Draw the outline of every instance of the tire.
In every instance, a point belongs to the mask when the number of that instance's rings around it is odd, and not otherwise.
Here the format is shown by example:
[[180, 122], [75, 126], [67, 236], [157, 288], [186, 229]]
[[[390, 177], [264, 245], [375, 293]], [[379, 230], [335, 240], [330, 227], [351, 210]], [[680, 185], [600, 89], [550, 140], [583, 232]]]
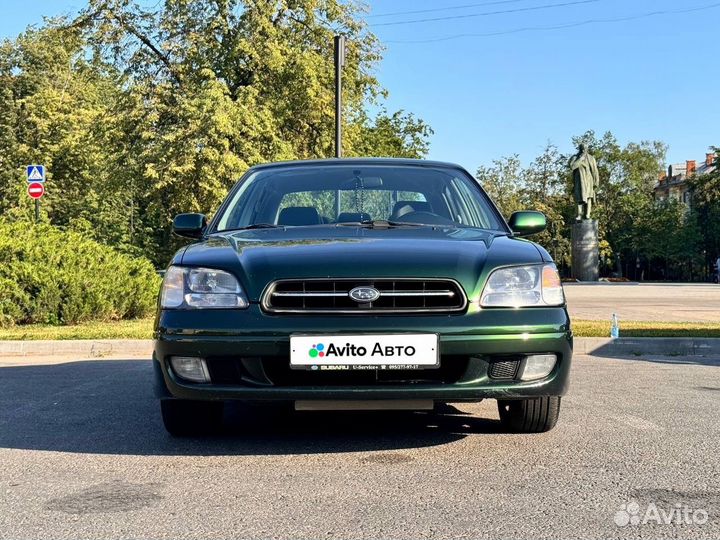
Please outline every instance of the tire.
[[559, 416], [561, 396], [544, 396], [536, 398], [519, 400], [498, 400], [498, 407], [501, 424], [506, 430], [517, 433], [538, 433], [550, 431], [556, 424]]
[[164, 399], [160, 401], [163, 422], [166, 430], [173, 436], [179, 437], [208, 434], [219, 430], [222, 424], [224, 405], [223, 401], [203, 401]]

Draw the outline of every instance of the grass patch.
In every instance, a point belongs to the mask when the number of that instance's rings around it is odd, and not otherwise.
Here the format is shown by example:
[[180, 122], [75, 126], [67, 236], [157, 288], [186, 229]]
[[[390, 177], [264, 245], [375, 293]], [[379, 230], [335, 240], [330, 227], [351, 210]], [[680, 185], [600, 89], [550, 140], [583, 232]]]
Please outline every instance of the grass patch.
[[67, 340], [90, 339], [152, 339], [153, 318], [144, 318], [142, 319], [89, 323], [74, 325], [59, 326], [45, 325], [19, 325], [0, 329], [0, 340]]
[[[43, 325], [22, 325], [0, 329], [0, 340], [60, 340], [83, 339], [152, 339], [153, 318], [143, 319], [91, 323], [76, 325], [59, 326]], [[620, 337], [711, 337], [720, 338], [720, 323], [684, 323], [620, 321]], [[573, 320], [573, 330], [576, 337], [609, 337], [610, 329], [610, 321]]]
[[[664, 322], [620, 321], [620, 337], [674, 337], [689, 338], [693, 337], [720, 338], [720, 323], [684, 322]], [[610, 337], [610, 321], [600, 321], [572, 320], [573, 333], [577, 337]]]

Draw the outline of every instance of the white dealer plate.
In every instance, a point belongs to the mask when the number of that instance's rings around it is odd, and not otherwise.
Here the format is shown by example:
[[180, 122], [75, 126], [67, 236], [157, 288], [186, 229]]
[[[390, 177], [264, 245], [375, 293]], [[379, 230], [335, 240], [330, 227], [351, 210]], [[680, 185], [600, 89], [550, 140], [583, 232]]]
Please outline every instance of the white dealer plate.
[[380, 335], [291, 335], [290, 340], [290, 364], [292, 368], [321, 370], [328, 369], [416, 369], [439, 367], [439, 339], [437, 334], [382, 334]]

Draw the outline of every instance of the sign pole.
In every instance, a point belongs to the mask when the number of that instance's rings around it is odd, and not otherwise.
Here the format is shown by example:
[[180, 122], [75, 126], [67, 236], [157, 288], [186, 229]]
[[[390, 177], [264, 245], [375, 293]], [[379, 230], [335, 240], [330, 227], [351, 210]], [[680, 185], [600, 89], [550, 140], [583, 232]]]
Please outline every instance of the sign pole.
[[30, 197], [34, 199], [34, 204], [35, 224], [39, 223], [40, 219], [40, 198], [44, 195], [45, 191], [46, 172], [44, 165], [28, 165], [26, 169], [27, 173], [27, 192]]
[[342, 69], [344, 65], [345, 55], [345, 36], [341, 35], [335, 35], [334, 40], [335, 83], [335, 157], [339, 158], [342, 157]]

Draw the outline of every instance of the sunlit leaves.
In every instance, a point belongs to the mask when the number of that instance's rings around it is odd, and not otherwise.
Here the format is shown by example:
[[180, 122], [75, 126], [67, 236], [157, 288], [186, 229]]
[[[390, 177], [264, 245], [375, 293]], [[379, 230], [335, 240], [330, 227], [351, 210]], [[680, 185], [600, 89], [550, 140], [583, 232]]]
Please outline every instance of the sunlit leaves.
[[167, 0], [157, 3], [142, 3], [131, 0], [91, 0], [75, 20], [52, 20], [0, 46], [0, 210], [19, 209], [19, 215], [32, 216], [27, 199], [21, 192], [23, 165], [33, 162], [44, 162], [50, 172], [47, 197], [42, 200], [43, 217], [58, 225], [69, 226], [82, 218], [99, 240], [150, 256], [161, 267], [178, 244], [169, 232], [173, 214], [188, 211], [213, 212], [231, 186], [250, 165], [269, 161], [333, 156], [333, 113], [334, 109], [332, 35], [345, 33], [348, 45], [344, 72], [345, 154], [421, 157], [426, 153], [430, 128], [411, 114], [382, 112], [374, 119], [365, 112], [369, 103], [377, 104], [384, 94], [373, 74], [380, 56], [380, 45], [359, 16], [364, 8], [357, 3], [332, 0]]

